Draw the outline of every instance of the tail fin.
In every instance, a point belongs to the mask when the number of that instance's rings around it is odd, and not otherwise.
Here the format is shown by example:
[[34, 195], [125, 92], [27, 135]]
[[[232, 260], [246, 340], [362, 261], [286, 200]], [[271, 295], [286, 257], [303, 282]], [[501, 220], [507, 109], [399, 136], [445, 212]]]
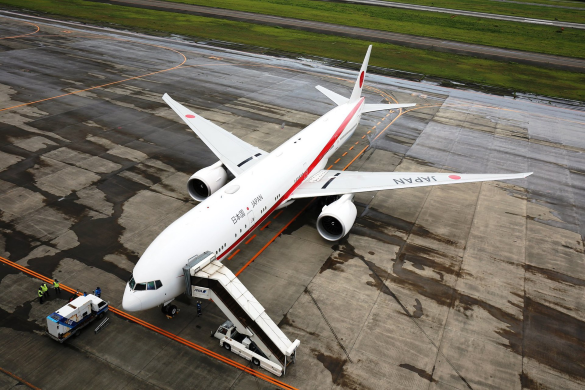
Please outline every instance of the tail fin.
[[349, 102], [354, 102], [360, 99], [361, 95], [368, 64], [372, 47], [371, 44], [368, 48], [366, 55], [359, 74], [353, 89]]

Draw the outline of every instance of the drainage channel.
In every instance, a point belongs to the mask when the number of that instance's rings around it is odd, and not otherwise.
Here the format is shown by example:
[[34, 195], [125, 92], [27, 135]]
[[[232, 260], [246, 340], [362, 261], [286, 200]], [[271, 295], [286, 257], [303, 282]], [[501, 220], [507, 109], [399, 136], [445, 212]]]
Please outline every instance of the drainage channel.
[[[146, 322], [138, 318], [128, 314], [119, 309], [110, 306], [110, 311], [119, 316], [135, 323], [160, 334], [166, 337], [198, 351], [208, 356], [216, 359], [274, 385], [278, 386], [283, 389], [297, 390], [296, 388], [253, 369], [247, 366], [232, 360], [183, 338], [173, 334], [163, 329]], [[45, 282], [52, 283], [54, 280], [2, 257], [0, 257], [0, 262], [17, 269]], [[60, 283], [61, 289], [74, 294], [77, 293], [77, 290]]]

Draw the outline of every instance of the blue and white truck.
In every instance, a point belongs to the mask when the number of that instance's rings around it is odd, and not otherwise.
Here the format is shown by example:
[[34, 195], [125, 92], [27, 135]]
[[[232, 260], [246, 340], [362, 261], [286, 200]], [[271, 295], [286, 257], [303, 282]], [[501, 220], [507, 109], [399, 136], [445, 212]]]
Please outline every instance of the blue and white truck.
[[96, 319], [101, 319], [109, 309], [108, 303], [95, 295], [89, 294], [87, 295], [78, 297], [47, 317], [47, 328], [46, 333], [53, 339], [62, 343], [70, 337], [79, 335], [82, 329]]

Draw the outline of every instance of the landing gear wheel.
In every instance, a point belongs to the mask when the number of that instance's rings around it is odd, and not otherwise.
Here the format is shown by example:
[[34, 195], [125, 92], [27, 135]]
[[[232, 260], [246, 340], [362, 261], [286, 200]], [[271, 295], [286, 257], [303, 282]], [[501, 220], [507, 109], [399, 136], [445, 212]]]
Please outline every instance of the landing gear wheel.
[[228, 352], [229, 350], [230, 352], [231, 348], [230, 344], [224, 343], [223, 346]]
[[177, 314], [178, 310], [176, 306], [174, 305], [169, 305], [167, 310], [167, 314], [172, 317], [173, 317]]
[[252, 363], [256, 366], [260, 366], [260, 362], [257, 358], [253, 357], [252, 359]]

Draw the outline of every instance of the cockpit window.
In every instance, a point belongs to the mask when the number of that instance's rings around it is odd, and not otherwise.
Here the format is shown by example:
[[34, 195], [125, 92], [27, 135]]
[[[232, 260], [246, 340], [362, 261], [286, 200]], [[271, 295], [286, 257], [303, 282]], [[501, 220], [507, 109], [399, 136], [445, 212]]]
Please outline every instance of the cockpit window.
[[137, 291], [152, 290], [156, 290], [162, 287], [162, 282], [159, 280], [143, 283], [136, 283], [133, 277], [129, 280], [128, 284], [131, 290]]

